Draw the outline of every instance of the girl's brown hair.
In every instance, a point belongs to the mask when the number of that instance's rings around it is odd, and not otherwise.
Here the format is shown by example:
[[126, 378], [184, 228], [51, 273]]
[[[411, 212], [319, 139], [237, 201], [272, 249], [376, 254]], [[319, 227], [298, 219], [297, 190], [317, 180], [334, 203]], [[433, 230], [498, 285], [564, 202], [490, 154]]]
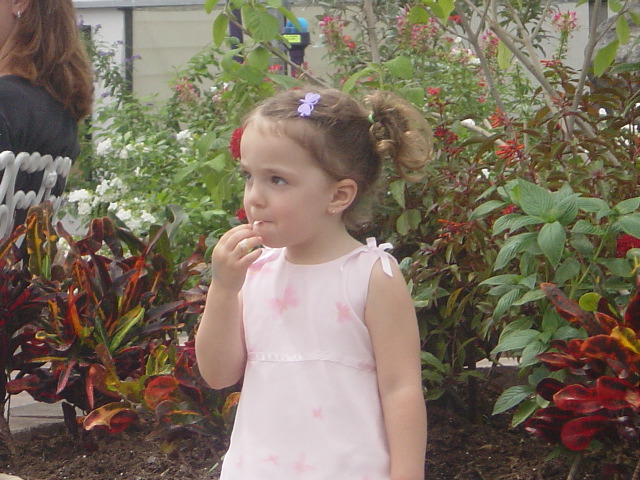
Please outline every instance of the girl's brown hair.
[[64, 108], [75, 120], [80, 120], [91, 113], [94, 90], [92, 68], [80, 36], [72, 0], [31, 0], [17, 21], [15, 27], [0, 53], [0, 63], [5, 71], [23, 77], [35, 85], [44, 87]]
[[[431, 128], [419, 111], [409, 103], [389, 92], [378, 91], [366, 97], [363, 102], [366, 108], [348, 95], [334, 89], [308, 87], [278, 93], [261, 104], [246, 118], [245, 126], [258, 116], [265, 119], [276, 134], [285, 135], [309, 151], [324, 171], [335, 180], [350, 178], [358, 184], [357, 198], [344, 213], [343, 219], [349, 228], [357, 229], [369, 218], [367, 199], [371, 199], [381, 172], [383, 160], [391, 161], [400, 175], [413, 182], [421, 177], [420, 171], [432, 157], [433, 139]], [[321, 95], [309, 115], [303, 117], [298, 110], [308, 92]]]

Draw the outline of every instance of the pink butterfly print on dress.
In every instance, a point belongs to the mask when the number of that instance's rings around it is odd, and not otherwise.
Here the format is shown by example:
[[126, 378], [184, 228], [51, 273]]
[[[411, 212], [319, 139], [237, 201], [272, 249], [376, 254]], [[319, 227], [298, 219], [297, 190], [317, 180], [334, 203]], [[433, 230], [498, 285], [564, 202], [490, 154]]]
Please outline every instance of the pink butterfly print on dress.
[[337, 319], [338, 323], [345, 323], [351, 320], [351, 309], [349, 305], [345, 303], [341, 302], [336, 302], [335, 304], [337, 312]]
[[269, 304], [277, 313], [282, 314], [286, 310], [298, 306], [298, 301], [297, 297], [293, 288], [288, 286], [284, 289], [282, 297], [278, 297], [269, 299]]

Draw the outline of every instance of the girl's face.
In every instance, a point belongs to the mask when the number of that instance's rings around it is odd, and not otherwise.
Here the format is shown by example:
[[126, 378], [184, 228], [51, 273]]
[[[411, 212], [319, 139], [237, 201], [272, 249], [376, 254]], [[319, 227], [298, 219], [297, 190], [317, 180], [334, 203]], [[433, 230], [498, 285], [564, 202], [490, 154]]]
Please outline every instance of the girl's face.
[[309, 249], [321, 242], [328, 231], [330, 223], [335, 221], [335, 216], [331, 214], [329, 205], [334, 195], [337, 182], [329, 177], [317, 164], [308, 151], [286, 136], [273, 132], [262, 118], [257, 118], [250, 122], [243, 132], [241, 143], [241, 168], [245, 177], [244, 205], [249, 222], [254, 224], [254, 233], [262, 238], [264, 245], [271, 247], [286, 247], [290, 249]]

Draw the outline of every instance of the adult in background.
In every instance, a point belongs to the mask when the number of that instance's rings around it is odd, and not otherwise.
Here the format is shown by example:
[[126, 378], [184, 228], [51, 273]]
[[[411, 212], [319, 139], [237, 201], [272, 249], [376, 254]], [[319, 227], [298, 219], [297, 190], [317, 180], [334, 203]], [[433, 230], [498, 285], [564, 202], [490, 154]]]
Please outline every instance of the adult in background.
[[[75, 160], [79, 154], [78, 123], [91, 113], [93, 94], [93, 81], [92, 68], [80, 36], [72, 0], [0, 0], [0, 152], [9, 150], [17, 154], [21, 152], [49, 154], [54, 158], [61, 156]], [[29, 174], [21, 170], [16, 181], [15, 191], [39, 190], [42, 179], [42, 172]], [[51, 193], [58, 196], [62, 193], [67, 179], [59, 177]], [[26, 211], [18, 211], [13, 225], [21, 224], [26, 216]], [[0, 181], [3, 175], [0, 171]]]

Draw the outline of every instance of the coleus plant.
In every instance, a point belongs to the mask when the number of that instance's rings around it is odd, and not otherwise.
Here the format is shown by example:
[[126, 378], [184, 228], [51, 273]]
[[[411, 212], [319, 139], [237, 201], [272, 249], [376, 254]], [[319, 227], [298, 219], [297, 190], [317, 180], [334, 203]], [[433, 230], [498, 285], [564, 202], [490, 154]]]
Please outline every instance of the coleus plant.
[[556, 340], [552, 342], [553, 349], [537, 356], [550, 371], [562, 371], [566, 373], [564, 382], [554, 378], [545, 378], [537, 384], [536, 393], [550, 404], [539, 410], [525, 422], [525, 429], [553, 443], [558, 443], [573, 451], [583, 451], [596, 441], [608, 444], [626, 442], [638, 449], [640, 433], [640, 291], [634, 294], [622, 314], [604, 298], [594, 293], [584, 295], [579, 303], [569, 299], [556, 285], [545, 283], [540, 286], [560, 315], [573, 324], [584, 329], [586, 337], [568, 340]]

